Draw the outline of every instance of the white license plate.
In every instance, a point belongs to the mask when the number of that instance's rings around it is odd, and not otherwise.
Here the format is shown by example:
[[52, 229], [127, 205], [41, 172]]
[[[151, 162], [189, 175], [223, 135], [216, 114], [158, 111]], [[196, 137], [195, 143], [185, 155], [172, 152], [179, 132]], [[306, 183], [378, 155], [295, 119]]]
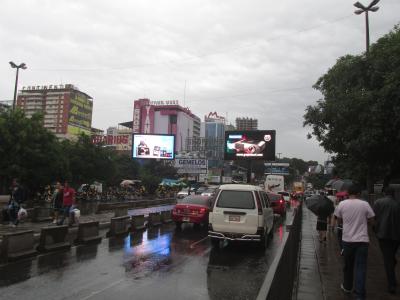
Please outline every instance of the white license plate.
[[185, 217], [181, 220], [184, 222], [190, 222], [190, 218], [189, 217]]
[[240, 216], [233, 215], [229, 215], [229, 221], [232, 222], [240, 222]]

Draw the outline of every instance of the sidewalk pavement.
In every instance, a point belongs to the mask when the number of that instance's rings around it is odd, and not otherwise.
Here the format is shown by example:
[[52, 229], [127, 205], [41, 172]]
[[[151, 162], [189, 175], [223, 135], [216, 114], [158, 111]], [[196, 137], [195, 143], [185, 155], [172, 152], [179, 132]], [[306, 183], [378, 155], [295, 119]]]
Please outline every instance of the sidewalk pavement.
[[[297, 294], [297, 300], [342, 300], [355, 299], [354, 295], [347, 295], [342, 292], [340, 285], [343, 279], [343, 257], [340, 256], [338, 242], [335, 232], [328, 232], [328, 241], [325, 243], [320, 243], [316, 229], [316, 217], [304, 206], [303, 213], [302, 235]], [[377, 240], [372, 232], [370, 232], [370, 243], [368, 257], [367, 282], [366, 284], [367, 294], [367, 299], [382, 299], [389, 300], [400, 299], [400, 286], [396, 296], [388, 293], [386, 275], [381, 254]], [[400, 264], [398, 264], [396, 270], [397, 277], [400, 277]], [[400, 260], [400, 253], [398, 253], [398, 260]]]

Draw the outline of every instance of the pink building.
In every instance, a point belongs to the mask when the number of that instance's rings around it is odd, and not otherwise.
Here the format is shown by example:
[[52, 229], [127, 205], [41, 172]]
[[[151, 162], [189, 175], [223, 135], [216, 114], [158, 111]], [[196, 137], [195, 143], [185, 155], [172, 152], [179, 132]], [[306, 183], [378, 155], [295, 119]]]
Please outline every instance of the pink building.
[[148, 99], [139, 99], [134, 101], [134, 106], [132, 128], [134, 133], [170, 134], [176, 135], [176, 151], [181, 151], [185, 149], [185, 142], [187, 138], [198, 137], [200, 136], [200, 118], [195, 115], [187, 108], [180, 106], [177, 100], [157, 101], [151, 101]]

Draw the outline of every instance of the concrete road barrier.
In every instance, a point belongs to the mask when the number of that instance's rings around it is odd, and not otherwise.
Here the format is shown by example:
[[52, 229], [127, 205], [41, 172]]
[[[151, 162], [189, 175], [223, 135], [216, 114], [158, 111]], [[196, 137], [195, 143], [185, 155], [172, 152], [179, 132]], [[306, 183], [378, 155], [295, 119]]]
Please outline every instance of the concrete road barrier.
[[123, 235], [128, 233], [129, 231], [130, 220], [130, 216], [124, 216], [120, 217], [117, 217], [111, 218], [110, 228], [107, 234], [107, 237], [114, 236]]
[[5, 262], [12, 261], [27, 257], [32, 256], [36, 254], [36, 250], [34, 248], [34, 230], [27, 230], [29, 231], [24, 231], [12, 233], [7, 233], [3, 235], [1, 246], [0, 260]]
[[99, 234], [99, 221], [91, 221], [89, 222], [79, 223], [77, 235], [77, 238], [75, 239], [75, 243], [78, 244], [99, 243], [100, 242], [102, 238]]
[[171, 214], [171, 211], [169, 210], [167, 211], [162, 211], [161, 213], [161, 217], [162, 223], [169, 223], [173, 222]]
[[146, 228], [145, 223], [145, 219], [144, 215], [139, 215], [135, 216], [132, 216], [131, 221], [131, 231], [133, 231], [142, 230]]
[[117, 206], [119, 207], [115, 207], [114, 212], [114, 217], [118, 217], [127, 216], [128, 214], [128, 206]]
[[161, 219], [161, 214], [159, 213], [149, 213], [148, 222], [149, 223], [147, 223], [149, 227], [158, 226], [162, 224]]
[[32, 221], [35, 222], [41, 222], [48, 221], [52, 220], [52, 209], [50, 208], [38, 207], [34, 207], [33, 212]]
[[63, 225], [65, 226], [60, 226], [41, 228], [39, 243], [37, 250], [41, 252], [46, 252], [62, 250], [66, 250], [70, 249], [71, 245], [67, 240], [68, 230], [68, 225]]

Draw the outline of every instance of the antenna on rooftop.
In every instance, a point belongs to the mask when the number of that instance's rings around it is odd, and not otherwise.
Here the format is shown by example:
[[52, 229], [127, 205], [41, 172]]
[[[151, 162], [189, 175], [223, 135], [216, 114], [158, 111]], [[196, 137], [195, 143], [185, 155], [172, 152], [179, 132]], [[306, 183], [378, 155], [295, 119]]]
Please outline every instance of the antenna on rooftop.
[[183, 107], [186, 107], [186, 101], [185, 103], [186, 97], [186, 81], [185, 79], [184, 90], [183, 105]]

